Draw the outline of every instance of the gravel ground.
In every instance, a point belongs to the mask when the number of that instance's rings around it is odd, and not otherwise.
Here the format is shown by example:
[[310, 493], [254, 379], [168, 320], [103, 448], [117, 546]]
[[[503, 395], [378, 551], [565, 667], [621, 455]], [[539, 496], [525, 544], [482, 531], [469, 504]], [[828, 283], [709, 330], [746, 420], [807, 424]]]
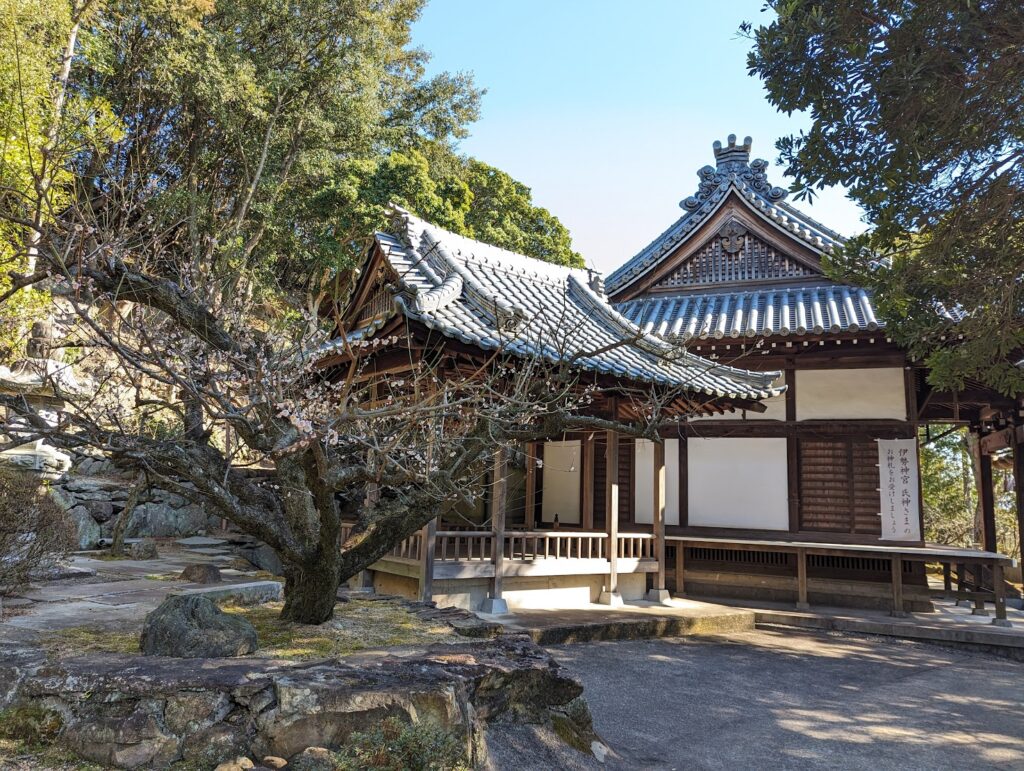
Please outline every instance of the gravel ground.
[[604, 767], [638, 769], [824, 769], [1024, 769], [1024, 663], [916, 643], [830, 633], [758, 631], [717, 638], [685, 638], [564, 645], [550, 648], [557, 659], [582, 677], [597, 730], [616, 753]]

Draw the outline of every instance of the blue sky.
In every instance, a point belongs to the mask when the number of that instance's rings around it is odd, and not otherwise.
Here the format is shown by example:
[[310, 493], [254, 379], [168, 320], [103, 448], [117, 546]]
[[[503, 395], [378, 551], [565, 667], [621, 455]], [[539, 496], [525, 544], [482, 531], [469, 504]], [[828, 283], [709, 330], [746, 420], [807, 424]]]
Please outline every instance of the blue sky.
[[[575, 247], [590, 264], [607, 273], [638, 251], [679, 216], [678, 202], [696, 190], [696, 169], [713, 162], [711, 143], [733, 133], [754, 138], [753, 153], [772, 162], [769, 177], [774, 184], [788, 186], [775, 162], [774, 140], [808, 125], [807, 117], [781, 115], [766, 101], [760, 82], [746, 74], [747, 41], [738, 35], [740, 22], [768, 20], [760, 0], [500, 0], [430, 0], [414, 30], [414, 42], [432, 53], [431, 71], [472, 71], [479, 86], [486, 88], [481, 117], [460, 149], [502, 169], [532, 188], [535, 202], [552, 210], [571, 230]], [[864, 230], [859, 209], [838, 190], [825, 191], [812, 205], [796, 204], [816, 219], [847, 235]]]

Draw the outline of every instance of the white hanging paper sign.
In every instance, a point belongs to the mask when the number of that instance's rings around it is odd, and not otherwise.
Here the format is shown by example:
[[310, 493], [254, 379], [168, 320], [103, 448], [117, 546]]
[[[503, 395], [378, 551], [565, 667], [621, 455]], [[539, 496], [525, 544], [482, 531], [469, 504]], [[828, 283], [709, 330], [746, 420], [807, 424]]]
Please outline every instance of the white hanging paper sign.
[[911, 541], [921, 541], [919, 510], [919, 497], [917, 439], [877, 440], [879, 452], [880, 490], [882, 540]]

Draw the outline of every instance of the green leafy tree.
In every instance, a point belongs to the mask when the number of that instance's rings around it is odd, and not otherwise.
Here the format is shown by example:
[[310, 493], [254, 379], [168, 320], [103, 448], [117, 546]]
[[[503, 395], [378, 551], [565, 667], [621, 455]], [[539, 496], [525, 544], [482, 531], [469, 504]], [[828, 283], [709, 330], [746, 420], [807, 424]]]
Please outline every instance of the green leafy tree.
[[471, 158], [467, 164], [465, 179], [472, 194], [472, 203], [466, 217], [469, 233], [479, 240], [558, 264], [579, 267], [584, 265], [581, 255], [572, 250], [569, 232], [548, 210], [534, 205], [530, 189], [501, 170]]
[[100, 4], [98, 0], [0, 0], [0, 203], [0, 293], [0, 361], [18, 357], [24, 350], [25, 334], [32, 321], [43, 318], [48, 310], [48, 294], [33, 288], [30, 277], [36, 274], [36, 255], [43, 225], [70, 201], [73, 176], [68, 160], [78, 149], [113, 138], [111, 117], [104, 100], [70, 89], [70, 63], [82, 39], [82, 28], [95, 16]]
[[[979, 379], [1009, 395], [1024, 391], [1024, 373], [1017, 365], [1024, 342], [1024, 6], [1016, 2], [951, 0], [859, 0], [830, 4], [817, 0], [768, 0], [776, 20], [758, 27], [743, 25], [753, 40], [748, 69], [763, 80], [769, 100], [785, 113], [808, 111], [813, 121], [809, 130], [780, 140], [778, 147], [798, 197], [812, 195], [815, 189], [840, 183], [863, 208], [872, 229], [831, 261], [836, 276], [873, 287], [892, 336], [930, 366], [932, 383], [945, 387], [959, 387], [968, 378]], [[955, 331], [964, 338], [952, 345], [948, 319], [936, 311], [937, 305], [967, 313]]]
[[[56, 13], [53, 34], [12, 12], [0, 19], [31, 40], [33, 88], [12, 81], [10, 104], [35, 104], [40, 118], [19, 142], [32, 157], [22, 194], [0, 200], [0, 221], [23, 270], [10, 276], [12, 287], [45, 281], [78, 318], [73, 335], [93, 376], [89, 395], [61, 394], [69, 408], [55, 427], [19, 398], [0, 396], [0, 405], [20, 422], [11, 435], [101, 447], [122, 465], [209, 508], [274, 548], [285, 566], [285, 618], [317, 624], [331, 617], [339, 583], [372, 564], [448, 506], [470, 501], [479, 489], [479, 468], [498, 442], [530, 441], [520, 428], [537, 415], [547, 415], [543, 436], [569, 430], [566, 416], [578, 402], [575, 381], [553, 389], [554, 375], [520, 365], [493, 381], [464, 383], [426, 362], [410, 379], [384, 377], [369, 391], [360, 364], [327, 383], [317, 365], [332, 327], [335, 291], [393, 199], [460, 232], [472, 233], [471, 215], [508, 205], [517, 212], [500, 238], [523, 243], [549, 225], [532, 216], [527, 188], [513, 186], [476, 204], [469, 164], [452, 149], [475, 115], [479, 93], [463, 75], [425, 76], [425, 53], [410, 46], [410, 30], [422, 0], [116, 0], [64, 6], [61, 0], [37, 0]], [[261, 486], [238, 467], [255, 463], [274, 468], [274, 483]], [[342, 512], [359, 519], [351, 533], [342, 528]]]
[[577, 267], [584, 266], [583, 257], [573, 250], [568, 229], [547, 210], [534, 204], [530, 189], [504, 172], [474, 159], [460, 157], [446, 144], [422, 141], [417, 147], [394, 151], [379, 159], [362, 159], [349, 164], [322, 194], [321, 204], [349, 219], [343, 230], [362, 229], [367, 232], [382, 225], [388, 203], [398, 204], [423, 218], [454, 232], [549, 262]]
[[[921, 450], [920, 457], [926, 541], [968, 547], [982, 542], [982, 518], [978, 495], [980, 471], [975, 460], [976, 443], [964, 428], [957, 429], [953, 426], [936, 425], [920, 432]], [[1012, 474], [1008, 459], [997, 459], [993, 471], [994, 504], [998, 549], [1009, 556], [1020, 556], [1015, 509], [1015, 494], [1011, 486]]]

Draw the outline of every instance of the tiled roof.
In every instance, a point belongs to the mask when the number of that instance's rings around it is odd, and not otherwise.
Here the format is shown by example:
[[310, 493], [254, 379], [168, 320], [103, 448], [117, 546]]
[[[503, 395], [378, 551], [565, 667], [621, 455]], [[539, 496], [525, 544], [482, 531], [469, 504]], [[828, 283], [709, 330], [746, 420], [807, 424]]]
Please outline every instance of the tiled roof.
[[395, 297], [397, 311], [446, 336], [488, 350], [502, 350], [517, 355], [557, 360], [572, 358], [579, 368], [642, 382], [671, 385], [712, 396], [751, 399], [767, 398], [782, 391], [771, 385], [778, 373], [757, 373], [721, 365], [688, 353], [642, 330], [614, 309], [592, 285], [593, 276], [584, 270], [553, 265], [445, 231], [399, 210], [393, 233], [377, 233], [377, 243], [400, 278]]
[[871, 297], [865, 290], [853, 287], [829, 285], [695, 294], [667, 297], [649, 296], [620, 303], [616, 308], [645, 332], [671, 340], [745, 338], [784, 335], [816, 335], [879, 330], [885, 325], [877, 316]]
[[844, 241], [843, 237], [784, 202], [787, 193], [784, 189], [770, 186], [766, 177], [767, 161], [749, 159], [751, 140], [748, 136], [742, 146], [737, 145], [735, 135], [731, 135], [725, 149], [719, 141], [714, 143], [716, 167], [706, 166], [698, 171], [700, 182], [698, 192], [679, 203], [685, 213], [664, 232], [606, 279], [607, 290], [613, 294], [647, 272], [675, 249], [681, 242], [719, 209], [730, 193], [734, 192], [750, 204], [751, 208], [766, 220], [789, 233], [821, 255]]

